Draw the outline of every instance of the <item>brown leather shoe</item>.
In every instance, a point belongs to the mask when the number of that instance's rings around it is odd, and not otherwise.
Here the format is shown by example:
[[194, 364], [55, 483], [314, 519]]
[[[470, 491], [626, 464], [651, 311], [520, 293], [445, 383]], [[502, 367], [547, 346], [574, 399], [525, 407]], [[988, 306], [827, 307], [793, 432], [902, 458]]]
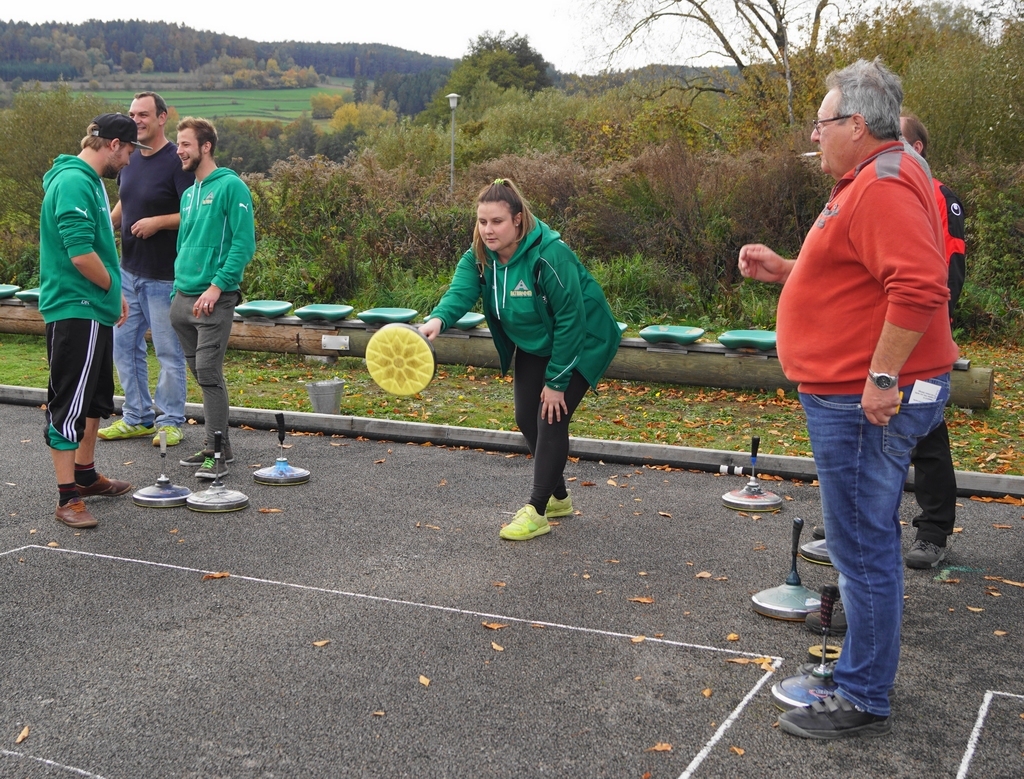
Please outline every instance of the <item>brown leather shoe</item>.
[[56, 520], [72, 528], [89, 528], [96, 527], [98, 523], [94, 516], [88, 510], [84, 502], [81, 498], [74, 498], [65, 505], [57, 507], [55, 515]]
[[130, 483], [123, 481], [110, 479], [102, 475], [99, 475], [97, 481], [90, 486], [76, 485], [81, 497], [98, 496], [116, 496], [124, 494], [132, 489]]

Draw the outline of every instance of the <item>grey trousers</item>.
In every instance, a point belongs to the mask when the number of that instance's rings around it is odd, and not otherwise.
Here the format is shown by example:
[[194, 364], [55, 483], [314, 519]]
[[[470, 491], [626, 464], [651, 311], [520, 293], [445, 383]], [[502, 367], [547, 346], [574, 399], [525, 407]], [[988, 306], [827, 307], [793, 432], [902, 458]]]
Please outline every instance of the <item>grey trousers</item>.
[[170, 320], [184, 351], [186, 362], [202, 391], [205, 421], [206, 439], [204, 449], [212, 449], [215, 433], [220, 430], [224, 447], [229, 443], [229, 399], [223, 371], [224, 360], [231, 331], [235, 307], [241, 298], [240, 292], [223, 292], [209, 316], [193, 316], [193, 307], [198, 296], [188, 296], [177, 292], [172, 300], [170, 311]]

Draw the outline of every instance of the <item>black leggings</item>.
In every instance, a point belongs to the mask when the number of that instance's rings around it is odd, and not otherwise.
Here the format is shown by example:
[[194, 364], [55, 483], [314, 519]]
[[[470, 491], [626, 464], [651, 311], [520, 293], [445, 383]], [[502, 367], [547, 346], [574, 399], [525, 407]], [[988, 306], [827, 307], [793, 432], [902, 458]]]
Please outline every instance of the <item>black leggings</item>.
[[534, 461], [534, 479], [530, 502], [542, 516], [545, 512], [550, 496], [565, 497], [566, 490], [563, 474], [569, 450], [569, 423], [573, 414], [589, 387], [587, 380], [577, 371], [573, 371], [563, 398], [569, 413], [562, 413], [561, 421], [550, 423], [540, 417], [540, 396], [545, 383], [545, 373], [549, 358], [534, 355], [517, 348], [514, 361], [514, 395], [515, 421], [526, 440]]

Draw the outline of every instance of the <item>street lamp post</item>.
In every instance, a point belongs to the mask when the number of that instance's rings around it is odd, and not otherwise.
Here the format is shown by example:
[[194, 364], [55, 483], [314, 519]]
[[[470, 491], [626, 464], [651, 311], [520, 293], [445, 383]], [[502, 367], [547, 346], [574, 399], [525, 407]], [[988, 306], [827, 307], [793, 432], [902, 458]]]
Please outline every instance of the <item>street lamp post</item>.
[[450, 193], [453, 194], [454, 190], [455, 160], [455, 111], [460, 95], [455, 93], [451, 93], [446, 96], [449, 102], [452, 114], [451, 119], [451, 143], [450, 166]]

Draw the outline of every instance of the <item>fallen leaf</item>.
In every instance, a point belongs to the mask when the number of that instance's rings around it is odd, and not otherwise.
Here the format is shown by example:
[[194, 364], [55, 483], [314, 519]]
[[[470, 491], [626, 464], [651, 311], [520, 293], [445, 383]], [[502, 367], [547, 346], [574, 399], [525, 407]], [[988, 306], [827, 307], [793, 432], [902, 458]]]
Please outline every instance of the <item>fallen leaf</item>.
[[1001, 583], [1008, 585], [1017, 587], [1024, 588], [1024, 582], [1020, 582], [1004, 579], [1000, 579]]
[[960, 527], [956, 527], [952, 530], [954, 534], [962, 533], [964, 528]]
[[630, 639], [632, 643], [641, 643], [646, 640], [646, 636], [642, 635], [637, 635]]
[[714, 577], [714, 581], [727, 581], [729, 577], [725, 576], [722, 576], [718, 577]]
[[617, 482], [613, 479], [608, 479], [606, 483], [611, 486], [617, 487], [619, 486]]
[[652, 747], [645, 750], [645, 752], [663, 752], [672, 751], [672, 746], [671, 744], [659, 742]]
[[996, 630], [995, 632], [994, 630], [994, 635], [1000, 637], [1008, 635], [1007, 631], [1000, 630]]
[[942, 580], [941, 579], [942, 583], [951, 584], [958, 584], [962, 581], [959, 579], [949, 578], [951, 579], [946, 579]]
[[374, 711], [372, 715], [374, 716], [381, 717], [385, 716], [385, 711], [381, 710], [377, 710], [379, 711]]
[[646, 604], [650, 604], [654, 603], [653, 597], [645, 596], [641, 596], [637, 597], [629, 598], [628, 601]]
[[968, 606], [967, 609], [972, 612], [977, 613], [983, 612], [985, 609], [980, 607], [976, 607]]
[[496, 581], [491, 584], [496, 587], [505, 587], [507, 583], [500, 581]]
[[323, 647], [331, 643], [331, 640], [327, 639], [325, 640], [321, 640], [312, 642], [313, 645], [317, 647]]
[[993, 524], [992, 527], [996, 529], [1012, 529], [1013, 525], [1001, 524]]
[[268, 514], [282, 513], [282, 509], [276, 508], [259, 508], [258, 511], [259, 513]]
[[374, 460], [374, 464], [382, 464], [386, 462], [386, 459], [381, 458], [383, 459]]
[[658, 515], [667, 518], [672, 518], [672, 515], [669, 513], [661, 511], [660, 512], [659, 510]]
[[646, 576], [648, 575], [646, 571], [639, 571], [638, 574], [640, 576]]
[[708, 579], [712, 577], [711, 573], [707, 571], [702, 571], [696, 574], [694, 578], [701, 579]]
[[493, 622], [482, 622], [481, 624], [485, 627], [492, 630], [497, 630], [502, 629], [508, 627], [508, 625], [503, 623]]
[[29, 532], [29, 534], [37, 534], [37, 529], [31, 529]]
[[442, 487], [447, 485], [447, 481], [446, 479], [442, 479], [439, 483], [438, 487], [439, 486]]
[[745, 750], [736, 746], [730, 746], [730, 751], [734, 753], [739, 756], [745, 755]]
[[618, 564], [620, 561], [616, 559], [609, 559], [604, 561], [607, 563], [614, 564]]
[[23, 730], [20, 732], [15, 741], [15, 744], [19, 744], [26, 740], [29, 734], [29, 727], [25, 726]]
[[431, 680], [423, 675], [419, 675], [419, 683], [427, 688], [430, 684]]
[[221, 572], [206, 574], [202, 577], [202, 580], [209, 580], [227, 578], [230, 576], [230, 573], [226, 571]]
[[596, 486], [596, 482], [585, 481], [580, 483], [582, 487], [591, 487]]
[[999, 591], [995, 590], [986, 590], [986, 594], [993, 597], [1001, 597], [1001, 593]]
[[731, 633], [727, 635], [727, 640], [730, 641], [734, 642], [739, 640], [740, 636], [735, 633]]
[[500, 652], [504, 651], [504, 647], [494, 642], [491, 642], [492, 649], [496, 651]]
[[170, 534], [176, 534], [179, 532], [178, 528], [175, 528], [168, 531]]
[[705, 698], [709, 698], [713, 696], [713, 692], [711, 688], [707, 688], [703, 690], [702, 689], [702, 694]]
[[48, 547], [53, 548], [59, 548], [59, 544], [57, 542], [53, 541], [47, 544]]

